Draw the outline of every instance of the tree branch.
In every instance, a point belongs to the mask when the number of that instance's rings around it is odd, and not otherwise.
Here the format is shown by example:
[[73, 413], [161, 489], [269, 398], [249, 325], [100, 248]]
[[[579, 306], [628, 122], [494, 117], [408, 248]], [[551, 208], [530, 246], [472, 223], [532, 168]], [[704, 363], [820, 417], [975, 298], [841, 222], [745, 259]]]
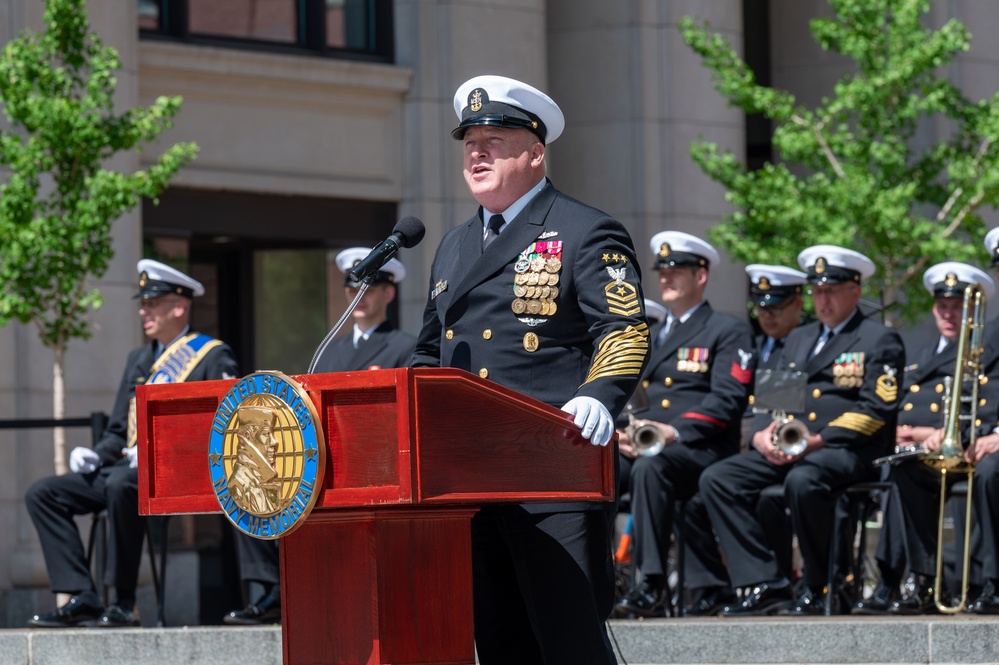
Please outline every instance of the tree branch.
[[828, 145], [821, 133], [822, 125], [810, 125], [802, 116], [794, 115], [790, 118], [794, 123], [807, 129], [811, 130], [814, 135], [833, 170], [840, 179], [844, 179], [846, 175], [834, 153]]

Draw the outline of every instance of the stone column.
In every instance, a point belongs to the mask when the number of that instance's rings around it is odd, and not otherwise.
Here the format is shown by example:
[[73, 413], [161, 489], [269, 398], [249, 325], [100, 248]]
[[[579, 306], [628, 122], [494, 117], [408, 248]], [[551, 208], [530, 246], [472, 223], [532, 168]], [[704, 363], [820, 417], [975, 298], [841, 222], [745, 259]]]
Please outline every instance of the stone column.
[[[549, 75], [552, 95], [567, 115], [567, 130], [552, 151], [557, 154], [552, 178], [562, 190], [612, 214], [626, 224], [632, 234], [642, 266], [646, 296], [658, 301], [659, 291], [648, 244], [652, 234], [665, 229], [685, 231], [701, 237], [732, 208], [725, 201], [723, 188], [709, 179], [690, 161], [690, 142], [701, 136], [743, 156], [745, 141], [743, 112], [731, 109], [711, 86], [709, 72], [683, 42], [676, 24], [687, 13], [709, 20], [713, 29], [726, 34], [737, 48], [742, 48], [742, 3], [736, 0], [700, 3], [671, 0], [628, 0], [614, 3], [601, 0], [548, 0]], [[723, 260], [722, 265], [712, 268], [707, 295], [715, 308], [741, 314], [745, 311], [742, 266]]]

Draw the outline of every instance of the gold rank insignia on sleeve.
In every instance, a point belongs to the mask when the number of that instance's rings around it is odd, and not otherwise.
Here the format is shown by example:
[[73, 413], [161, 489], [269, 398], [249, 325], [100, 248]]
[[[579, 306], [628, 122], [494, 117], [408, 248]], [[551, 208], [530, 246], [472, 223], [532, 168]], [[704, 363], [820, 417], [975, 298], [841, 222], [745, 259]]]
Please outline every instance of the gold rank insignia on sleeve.
[[649, 332], [646, 323], [635, 327], [631, 326], [609, 333], [600, 340], [587, 377], [584, 384], [603, 377], [615, 376], [640, 375], [649, 346]]
[[883, 365], [884, 374], [877, 378], [875, 392], [877, 396], [887, 403], [893, 402], [897, 399], [898, 393], [898, 384], [895, 378], [897, 371], [895, 368], [888, 365]]
[[864, 414], [853, 412], [845, 412], [829, 423], [829, 427], [838, 427], [857, 432], [865, 436], [871, 436], [884, 426], [885, 422]]
[[638, 298], [637, 290], [635, 286], [625, 281], [627, 267], [614, 268], [607, 266], [606, 270], [613, 280], [604, 287], [608, 306], [608, 312], [625, 316], [632, 316], [641, 312], [641, 307]]

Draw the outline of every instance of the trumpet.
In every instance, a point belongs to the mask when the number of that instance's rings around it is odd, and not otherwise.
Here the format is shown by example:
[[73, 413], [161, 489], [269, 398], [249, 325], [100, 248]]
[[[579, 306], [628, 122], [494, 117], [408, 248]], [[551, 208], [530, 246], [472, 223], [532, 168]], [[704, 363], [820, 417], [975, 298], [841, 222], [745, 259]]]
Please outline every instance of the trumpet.
[[638, 456], [651, 457], [657, 455], [664, 449], [666, 442], [659, 429], [654, 423], [647, 423], [641, 426], [637, 425], [634, 416], [629, 413], [629, 425], [624, 429], [635, 449]]
[[792, 416], [788, 416], [784, 410], [775, 410], [772, 414], [773, 419], [777, 424], [773, 432], [773, 446], [788, 456], [797, 456], [806, 450], [809, 433], [807, 426], [799, 420], [795, 420]]

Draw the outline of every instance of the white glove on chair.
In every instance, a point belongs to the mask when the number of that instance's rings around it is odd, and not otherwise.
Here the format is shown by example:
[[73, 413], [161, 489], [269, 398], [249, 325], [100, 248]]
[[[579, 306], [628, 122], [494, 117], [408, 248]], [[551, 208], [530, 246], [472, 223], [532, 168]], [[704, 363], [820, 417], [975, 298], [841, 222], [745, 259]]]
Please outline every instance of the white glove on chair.
[[69, 459], [69, 467], [72, 472], [77, 473], [90, 473], [96, 470], [100, 464], [100, 456], [93, 449], [86, 447], [76, 447], [70, 452]]
[[574, 424], [582, 430], [582, 435], [594, 445], [607, 446], [614, 431], [614, 422], [609, 412], [604, 405], [594, 398], [585, 396], [577, 396], [565, 404], [561, 410], [574, 416]]
[[129, 460], [129, 469], [136, 469], [138, 465], [138, 446], [137, 446], [127, 447], [122, 449], [123, 455], [125, 457]]

